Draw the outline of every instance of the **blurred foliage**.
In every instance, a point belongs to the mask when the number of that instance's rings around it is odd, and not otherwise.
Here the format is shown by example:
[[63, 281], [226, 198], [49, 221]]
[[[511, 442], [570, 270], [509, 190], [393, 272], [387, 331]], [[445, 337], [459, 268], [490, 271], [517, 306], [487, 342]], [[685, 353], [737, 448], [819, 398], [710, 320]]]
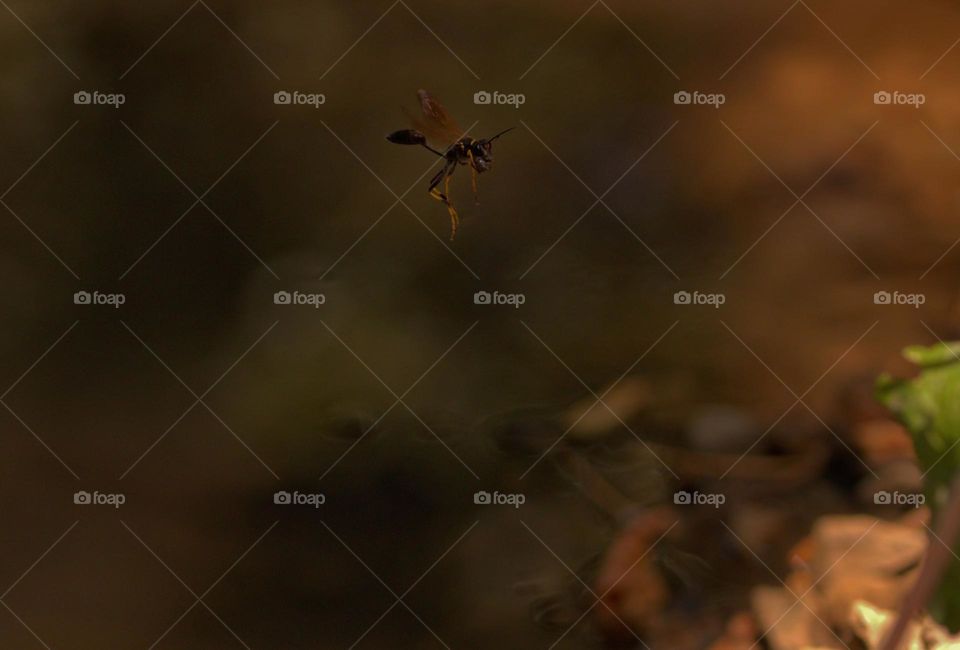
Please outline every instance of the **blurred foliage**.
[[[920, 374], [913, 379], [898, 379], [885, 374], [878, 380], [878, 395], [881, 401], [892, 410], [912, 434], [919, 461], [925, 472], [926, 491], [934, 516], [943, 505], [950, 484], [960, 469], [960, 356], [960, 341], [929, 346], [912, 346], [904, 349], [904, 357], [921, 367]], [[960, 628], [960, 562], [954, 561], [947, 570], [931, 610], [938, 619], [953, 630]]]

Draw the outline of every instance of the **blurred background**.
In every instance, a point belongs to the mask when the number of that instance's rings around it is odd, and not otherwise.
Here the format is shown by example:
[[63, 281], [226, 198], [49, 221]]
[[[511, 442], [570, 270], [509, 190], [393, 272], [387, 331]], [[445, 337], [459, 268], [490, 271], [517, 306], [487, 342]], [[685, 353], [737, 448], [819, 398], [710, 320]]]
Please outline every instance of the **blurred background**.
[[[654, 647], [702, 647], [744, 602], [748, 582], [773, 578], [751, 557], [727, 567], [712, 557], [738, 545], [723, 528], [776, 515], [770, 564], [818, 513], [859, 509], [854, 485], [869, 473], [849, 432], [874, 376], [898, 365], [903, 345], [957, 336], [958, 198], [960, 10], [949, 2], [647, 2], [273, 2], [34, 3], [8, 0], [0, 14], [2, 41], [2, 323], [0, 603], [0, 646], [14, 648], [599, 647], [612, 642], [596, 628], [590, 591], [621, 516], [560, 458], [582, 460], [635, 505], [669, 504], [674, 490], [703, 479], [689, 454], [774, 454], [822, 440], [831, 448], [807, 490], [771, 490], [762, 479], [711, 472], [732, 505], [739, 490], [763, 501], [682, 535], [674, 548], [688, 597], [670, 599], [670, 611], [703, 624], [685, 635], [659, 629], [644, 638]], [[385, 134], [405, 127], [419, 88], [428, 89], [474, 137], [517, 127], [496, 142], [494, 170], [481, 176], [476, 206], [465, 167], [453, 177], [450, 191], [463, 222], [452, 243], [446, 210], [425, 192], [438, 161], [424, 149], [388, 144]], [[321, 508], [273, 503], [277, 490], [326, 495]], [[125, 495], [121, 508], [73, 503], [79, 490]], [[525, 495], [522, 507], [474, 504], [477, 490]], [[277, 91], [324, 94], [321, 106], [274, 104]], [[675, 104], [678, 91], [724, 94], [723, 106]], [[523, 306], [474, 304], [477, 291], [524, 295]], [[74, 304], [78, 291], [124, 295], [123, 306]], [[74, 104], [80, 91], [123, 94], [121, 106]], [[479, 91], [524, 95], [523, 106], [475, 104]], [[321, 306], [274, 304], [281, 291], [324, 295]], [[924, 94], [923, 106], [876, 104], [880, 92]], [[921, 306], [875, 304], [881, 291], [923, 295]], [[724, 296], [722, 306], [676, 304], [683, 291]], [[612, 391], [617, 417], [593, 402], [625, 375]]]

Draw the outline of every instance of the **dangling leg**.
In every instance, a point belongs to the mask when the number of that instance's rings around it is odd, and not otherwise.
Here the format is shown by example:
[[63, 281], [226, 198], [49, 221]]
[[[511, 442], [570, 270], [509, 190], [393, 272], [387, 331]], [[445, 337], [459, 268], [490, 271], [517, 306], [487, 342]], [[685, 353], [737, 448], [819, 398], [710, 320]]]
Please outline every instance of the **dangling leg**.
[[[432, 178], [429, 190], [430, 195], [437, 200], [443, 202], [447, 207], [449, 215], [451, 219], [451, 241], [454, 239], [459, 222], [459, 216], [449, 199], [449, 182], [452, 175], [456, 168], [456, 161], [450, 161]], [[444, 190], [442, 193], [437, 186], [444, 180]]]
[[[459, 215], [448, 198], [446, 203], [451, 220], [451, 229], [450, 242], [454, 240], [459, 224]], [[449, 172], [446, 176], [444, 183], [444, 193], [449, 198], [449, 188], [450, 180], [456, 168], [456, 162], [451, 167]]]
[[472, 188], [475, 200], [475, 205], [479, 205], [478, 188], [478, 174], [475, 163], [473, 152], [468, 150], [468, 155], [470, 163]]

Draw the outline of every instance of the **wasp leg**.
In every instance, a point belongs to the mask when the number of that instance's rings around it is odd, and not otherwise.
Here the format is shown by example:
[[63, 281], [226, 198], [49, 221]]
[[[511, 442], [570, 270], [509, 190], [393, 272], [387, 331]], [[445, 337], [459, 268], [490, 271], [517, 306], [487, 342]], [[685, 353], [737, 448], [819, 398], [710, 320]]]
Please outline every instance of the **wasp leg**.
[[[456, 168], [456, 162], [453, 161], [446, 164], [442, 170], [435, 175], [431, 182], [429, 189], [430, 195], [437, 200], [442, 202], [446, 205], [451, 221], [451, 235], [450, 239], [452, 242], [456, 234], [459, 223], [459, 216], [449, 199], [449, 185], [451, 177]], [[444, 190], [442, 193], [437, 186], [444, 180]]]
[[479, 205], [478, 188], [478, 174], [474, 159], [473, 151], [468, 151], [469, 161], [470, 159], [471, 179], [473, 192], [475, 201], [475, 205]]

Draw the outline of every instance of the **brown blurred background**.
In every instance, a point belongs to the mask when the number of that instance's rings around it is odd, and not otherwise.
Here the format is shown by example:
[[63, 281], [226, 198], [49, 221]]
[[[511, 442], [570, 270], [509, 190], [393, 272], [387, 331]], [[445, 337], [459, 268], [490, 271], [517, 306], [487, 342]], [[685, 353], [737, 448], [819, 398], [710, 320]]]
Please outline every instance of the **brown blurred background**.
[[[844, 390], [896, 365], [901, 346], [958, 334], [955, 279], [960, 263], [956, 242], [960, 136], [959, 50], [946, 53], [960, 35], [960, 11], [951, 3], [623, 2], [295, 2], [32, 3], [12, 0], [0, 14], [3, 189], [1, 323], [6, 411], [0, 411], [0, 588], [9, 611], [0, 612], [0, 646], [7, 648], [349, 648], [413, 584], [401, 603], [367, 633], [357, 647], [549, 647], [560, 634], [537, 625], [522, 583], [571, 577], [531, 530], [572, 567], [600, 551], [611, 534], [591, 504], [547, 461], [520, 479], [532, 460], [503, 446], [504, 424], [533, 413], [548, 418], [582, 398], [616, 380], [678, 320], [632, 371], [653, 386], [651, 404], [637, 433], [675, 440], [704, 404], [729, 404], [766, 430], [795, 400], [773, 373], [800, 395], [843, 355], [805, 400], [826, 423], [834, 423]], [[455, 174], [452, 193], [464, 219], [457, 240], [449, 244], [447, 211], [426, 195], [427, 174], [390, 210], [401, 195], [435, 162], [424, 150], [390, 145], [383, 136], [407, 125], [401, 107], [413, 107], [417, 88], [430, 89], [474, 136], [518, 127], [496, 143], [494, 170], [480, 178], [480, 203], [474, 207], [465, 169]], [[652, 463], [638, 466], [641, 502], [672, 492], [673, 477]], [[475, 507], [471, 496], [478, 489], [525, 493], [522, 509]], [[274, 490], [325, 493], [322, 509], [274, 506]], [[75, 490], [124, 493], [121, 509], [74, 505]], [[473, 305], [478, 290], [524, 293], [521, 309]], [[273, 293], [285, 290], [325, 294], [320, 309], [273, 304]], [[721, 309], [674, 305], [674, 292], [723, 292]], [[72, 304], [79, 290], [124, 293], [120, 309]], [[674, 105], [678, 90], [725, 93], [723, 107]], [[874, 305], [879, 290], [925, 294], [922, 308]], [[926, 94], [922, 108], [873, 104], [879, 90]], [[322, 107], [274, 105], [278, 90], [325, 94]], [[525, 94], [523, 107], [474, 105], [479, 90]], [[79, 90], [125, 94], [122, 107], [74, 105]], [[779, 431], [822, 427], [809, 411], [798, 407], [776, 425]], [[557, 647], [595, 647], [588, 618]], [[656, 146], [592, 209], [595, 200], [661, 137]], [[400, 395], [405, 399], [355, 444]]]

